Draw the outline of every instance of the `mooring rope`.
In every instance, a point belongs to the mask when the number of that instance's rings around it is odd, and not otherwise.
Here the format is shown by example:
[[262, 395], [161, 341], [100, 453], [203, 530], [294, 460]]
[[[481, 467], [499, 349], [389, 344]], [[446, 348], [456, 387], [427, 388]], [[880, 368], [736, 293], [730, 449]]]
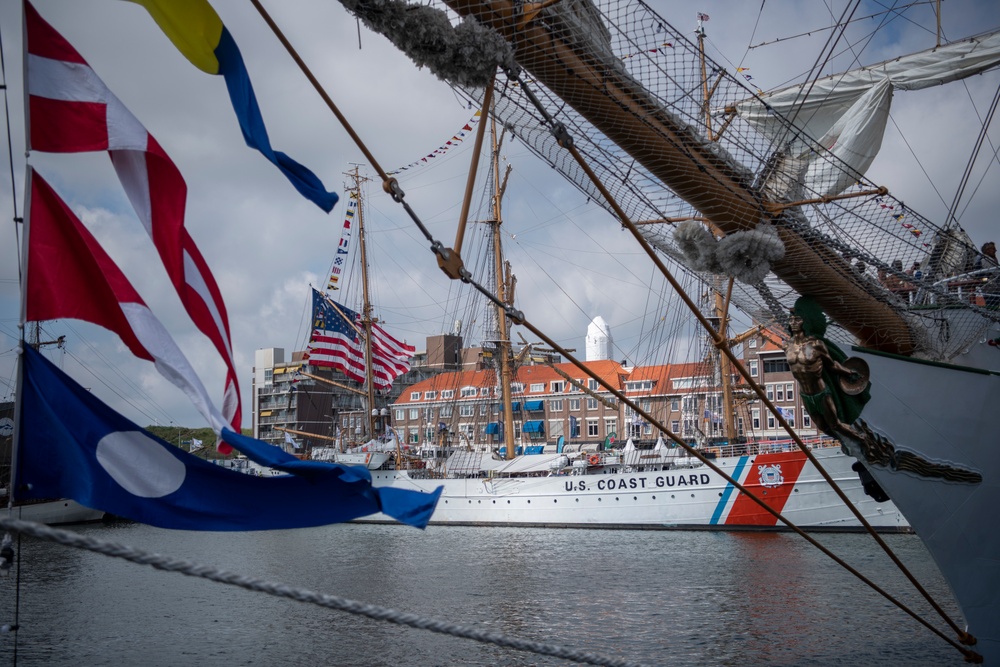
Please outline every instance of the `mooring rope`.
[[525, 640], [500, 633], [403, 612], [337, 596], [319, 593], [281, 583], [250, 577], [183, 559], [166, 556], [29, 521], [0, 517], [0, 528], [20, 534], [129, 561], [157, 569], [205, 579], [279, 597], [286, 598], [377, 620], [532, 653], [554, 657], [574, 662], [611, 667], [642, 667], [642, 664], [558, 645]]

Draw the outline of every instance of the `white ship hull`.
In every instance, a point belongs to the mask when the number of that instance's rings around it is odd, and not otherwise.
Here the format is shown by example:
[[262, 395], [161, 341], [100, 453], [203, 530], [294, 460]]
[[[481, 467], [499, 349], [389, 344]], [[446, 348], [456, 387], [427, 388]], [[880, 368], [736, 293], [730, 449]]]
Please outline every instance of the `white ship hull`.
[[1000, 531], [995, 530], [997, 510], [1000, 506], [1000, 448], [995, 411], [1000, 404], [1000, 374], [979, 372], [974, 368], [997, 368], [1000, 350], [986, 341], [1000, 336], [995, 327], [981, 343], [957, 361], [970, 364], [973, 368], [956, 368], [855, 351], [851, 354], [865, 358], [871, 370], [872, 397], [860, 417], [876, 432], [886, 437], [897, 452], [907, 452], [924, 461], [947, 467], [961, 473], [973, 472], [981, 476], [980, 482], [956, 481], [882, 465], [867, 466], [882, 488], [901, 506], [954, 591], [972, 635], [979, 641], [972, 649], [986, 658], [986, 665], [1000, 659], [1000, 562], [995, 558], [1000, 551]]
[[13, 518], [52, 525], [76, 524], [94, 522], [102, 520], [105, 515], [105, 511], [95, 510], [84, 506], [75, 501], [67, 499], [59, 499], [34, 502], [18, 505], [13, 508]]
[[[374, 485], [431, 492], [441, 486], [445, 487], [430, 524], [604, 528], [779, 530], [785, 526], [706, 466], [665, 470], [523, 477], [437, 479], [417, 477], [415, 471], [371, 470]], [[862, 529], [861, 525], [801, 451], [718, 458], [715, 463], [798, 526], [812, 530], [849, 531]], [[857, 473], [850, 468], [856, 460], [843, 454], [838, 447], [813, 450], [816, 457], [871, 525], [888, 532], [910, 532], [907, 520], [891, 502], [878, 503], [864, 493]], [[377, 514], [362, 521], [392, 521], [384, 515]]]

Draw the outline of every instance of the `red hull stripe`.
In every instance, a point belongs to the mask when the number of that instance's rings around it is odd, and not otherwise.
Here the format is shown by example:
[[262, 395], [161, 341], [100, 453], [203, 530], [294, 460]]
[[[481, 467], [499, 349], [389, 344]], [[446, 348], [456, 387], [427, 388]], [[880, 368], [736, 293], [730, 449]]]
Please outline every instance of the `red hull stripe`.
[[[756, 456], [743, 483], [749, 492], [766, 503], [769, 507], [779, 513], [783, 511], [788, 500], [807, 460], [805, 454], [800, 451], [765, 454]], [[775, 526], [778, 520], [762, 508], [742, 491], [736, 498], [724, 524], [732, 525]]]

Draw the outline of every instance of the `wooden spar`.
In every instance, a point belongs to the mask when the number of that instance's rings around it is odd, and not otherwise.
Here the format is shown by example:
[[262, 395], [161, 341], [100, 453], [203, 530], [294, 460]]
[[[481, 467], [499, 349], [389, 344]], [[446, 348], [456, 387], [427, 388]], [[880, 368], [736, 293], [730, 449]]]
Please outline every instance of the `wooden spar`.
[[[499, 150], [495, 115], [489, 114], [491, 121], [491, 155], [494, 180], [492, 235], [497, 291], [496, 295], [499, 301], [509, 305], [513, 304], [513, 286], [510, 274], [504, 276], [504, 270], [500, 230], [502, 223], [501, 199], [506, 186], [506, 179], [510, 172], [510, 164], [501, 184], [499, 169]], [[499, 383], [501, 392], [504, 430], [505, 460], [513, 460], [515, 456], [512, 400], [511, 388], [514, 377], [511, 362], [510, 326], [504, 308], [496, 306], [498, 333], [497, 345], [500, 371]], [[485, 118], [490, 109], [484, 105], [483, 116]]]
[[785, 257], [771, 266], [775, 274], [798, 293], [813, 296], [830, 317], [857, 337], [864, 347], [901, 354], [911, 354], [915, 344], [904, 319], [886, 304], [869, 294], [852, 276], [852, 268], [839, 254], [829, 249], [813, 247], [801, 235], [782, 224], [780, 214], [773, 214], [747, 177], [715, 153], [695, 131], [664, 111], [645, 89], [619, 69], [602, 61], [599, 54], [589, 52], [559, 37], [570, 32], [568, 25], [560, 31], [561, 20], [556, 12], [545, 12], [545, 22], [531, 21], [518, 24], [519, 15], [511, 0], [445, 0], [449, 7], [463, 16], [472, 16], [497, 30], [512, 44], [518, 64], [645, 167], [667, 187], [698, 210], [725, 234], [754, 229], [761, 220], [774, 222], [785, 248]]
[[336, 442], [337, 438], [332, 436], [328, 436], [309, 432], [275, 426], [274, 429], [279, 431], [286, 432], [290, 434]]
[[372, 309], [369, 296], [368, 271], [364, 222], [361, 187], [362, 178], [356, 165], [351, 174], [354, 180], [354, 187], [357, 194], [357, 218], [358, 239], [362, 277], [363, 303], [361, 317], [361, 322], [364, 330], [366, 382], [365, 387], [367, 401], [366, 410], [366, 416], [368, 427], [367, 438], [375, 438], [376, 417], [373, 413], [375, 402], [373, 374], [372, 331]]

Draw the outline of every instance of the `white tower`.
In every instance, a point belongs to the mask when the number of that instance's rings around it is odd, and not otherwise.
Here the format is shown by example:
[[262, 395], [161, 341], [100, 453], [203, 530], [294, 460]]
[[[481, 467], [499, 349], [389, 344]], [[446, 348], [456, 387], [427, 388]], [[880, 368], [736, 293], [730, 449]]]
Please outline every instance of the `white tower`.
[[612, 358], [612, 338], [609, 326], [602, 317], [598, 315], [593, 320], [588, 327], [586, 338], [586, 361], [608, 360]]

